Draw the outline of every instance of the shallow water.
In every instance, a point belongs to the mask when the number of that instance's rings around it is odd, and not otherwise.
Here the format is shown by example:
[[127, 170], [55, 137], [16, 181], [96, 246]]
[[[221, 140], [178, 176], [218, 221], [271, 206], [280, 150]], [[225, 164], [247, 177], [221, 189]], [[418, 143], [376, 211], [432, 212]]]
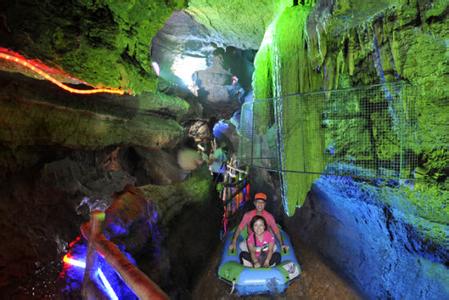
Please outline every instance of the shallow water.
[[243, 297], [233, 294], [229, 294], [231, 290], [231, 286], [218, 279], [217, 274], [217, 270], [221, 257], [221, 248], [217, 249], [213, 256], [208, 268], [201, 277], [192, 294], [192, 299], [296, 299], [361, 299], [361, 296], [341, 277], [335, 272], [332, 269], [319, 254], [315, 253], [312, 249], [304, 245], [300, 245], [295, 251], [302, 268], [302, 273], [298, 279], [294, 280], [288, 288], [285, 293], [277, 295], [262, 295]]

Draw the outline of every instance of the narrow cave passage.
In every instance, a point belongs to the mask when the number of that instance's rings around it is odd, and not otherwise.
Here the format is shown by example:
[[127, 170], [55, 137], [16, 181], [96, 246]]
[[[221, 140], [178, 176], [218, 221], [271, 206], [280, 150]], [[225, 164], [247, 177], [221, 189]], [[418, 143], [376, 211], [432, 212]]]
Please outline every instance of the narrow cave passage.
[[[414, 1], [386, 0], [366, 3], [355, 0], [259, 1], [158, 0], [122, 1], [1, 1], [0, 5], [0, 225], [0, 299], [335, 299], [449, 299], [449, 141], [448, 130], [448, 1]], [[254, 219], [253, 235], [243, 233], [234, 242], [231, 233], [245, 214], [263, 203], [281, 227], [279, 239], [266, 214], [267, 248], [257, 244], [263, 221]], [[269, 266], [264, 251], [275, 244], [281, 257], [275, 266]], [[252, 238], [255, 251], [244, 267], [239, 256]]]

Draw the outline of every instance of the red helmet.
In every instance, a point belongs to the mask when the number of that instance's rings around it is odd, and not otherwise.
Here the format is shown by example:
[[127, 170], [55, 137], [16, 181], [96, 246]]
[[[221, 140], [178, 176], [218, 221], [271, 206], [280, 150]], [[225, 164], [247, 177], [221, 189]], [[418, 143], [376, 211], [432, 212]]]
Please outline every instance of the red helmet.
[[254, 201], [260, 200], [265, 201], [267, 200], [267, 195], [265, 193], [259, 192], [260, 193], [256, 193], [256, 195], [254, 197]]

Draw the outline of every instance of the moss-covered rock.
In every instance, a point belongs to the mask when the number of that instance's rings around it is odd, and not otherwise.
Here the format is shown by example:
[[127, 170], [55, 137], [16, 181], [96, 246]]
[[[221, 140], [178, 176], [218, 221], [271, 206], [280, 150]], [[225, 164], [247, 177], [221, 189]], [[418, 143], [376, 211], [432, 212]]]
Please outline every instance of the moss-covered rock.
[[70, 2], [64, 1], [9, 1], [1, 6], [6, 8], [2, 13], [11, 32], [2, 31], [3, 46], [12, 48], [31, 58], [39, 58], [51, 65], [58, 66], [75, 76], [92, 84], [103, 86], [118, 87], [132, 90], [135, 94], [144, 91], [154, 91], [156, 87], [156, 77], [151, 68], [149, 52], [151, 39], [163, 25], [174, 9], [178, 9], [184, 6], [184, 0], [115, 1], [109, 0], [93, 1], [79, 0]]
[[138, 115], [130, 119], [72, 109], [43, 103], [34, 103], [18, 101], [10, 102], [2, 101], [0, 108], [1, 123], [0, 136], [1, 141], [13, 148], [20, 145], [58, 145], [74, 149], [98, 149], [109, 145], [124, 144], [136, 145], [151, 148], [160, 148], [178, 140], [182, 134], [182, 129], [176, 121], [153, 116], [146, 116]]
[[[305, 174], [313, 170], [319, 173], [324, 167], [324, 162], [318, 159], [316, 153], [324, 153], [324, 136], [319, 122], [322, 111], [322, 107], [311, 98], [307, 99], [290, 96], [298, 93], [318, 89], [321, 75], [309, 67], [310, 62], [307, 55], [307, 48], [305, 24], [311, 7], [307, 5], [299, 5], [285, 8], [273, 22], [272, 27], [268, 29], [261, 49], [257, 55], [255, 64], [256, 70], [253, 80], [256, 97], [274, 96], [280, 103], [276, 105], [282, 116], [282, 121], [274, 126], [280, 126], [282, 150], [280, 167], [286, 170], [298, 171], [303, 173], [284, 172], [284, 196], [288, 201], [287, 213], [292, 214], [296, 206], [302, 204], [316, 175]], [[256, 126], [262, 134], [264, 126], [268, 127], [272, 125], [270, 115], [272, 111], [266, 102], [262, 103], [256, 103], [255, 114]], [[265, 109], [266, 113], [261, 113]]]
[[[64, 91], [45, 81], [38, 81], [18, 75], [6, 74], [0, 74], [0, 84], [4, 87], [0, 92], [0, 143], [13, 151], [22, 147], [38, 147], [53, 146], [76, 149], [100, 149], [108, 145], [127, 144], [157, 149], [164, 147], [169, 148], [178, 142], [183, 134], [183, 130], [176, 120], [184, 115], [189, 107], [188, 103], [181, 99], [160, 94], [154, 94], [147, 93], [137, 97], [129, 96], [95, 95], [80, 95], [68, 94]], [[24, 160], [30, 160], [25, 155]]]
[[193, 203], [205, 203], [213, 194], [213, 182], [207, 168], [205, 167], [192, 173], [192, 175], [185, 181], [171, 185], [164, 186], [158, 185], [146, 185], [139, 188], [144, 192], [144, 194], [156, 204], [161, 217], [160, 220], [162, 224], [167, 225], [172, 219], [175, 216], [181, 212], [185, 205]]
[[264, 35], [265, 30], [272, 21], [274, 16], [278, 13], [285, 7], [292, 4], [291, 1], [283, 0], [258, 0], [256, 6], [254, 1], [229, 0], [225, 1], [197, 0], [190, 0], [188, 5], [187, 12], [193, 16], [195, 20], [202, 24], [208, 29], [211, 34], [211, 40], [220, 45], [232, 46], [242, 49], [258, 49]]
[[[337, 154], [349, 154], [356, 160], [393, 161], [405, 153], [413, 157], [422, 157], [420, 168], [428, 183], [432, 182], [443, 188], [448, 177], [447, 152], [439, 153], [448, 146], [447, 125], [449, 121], [447, 108], [449, 69], [449, 58], [447, 42], [449, 26], [447, 21], [448, 1], [408, 1], [396, 0], [369, 2], [354, 0], [333, 2], [318, 1], [310, 13], [306, 24], [298, 31], [298, 24], [305, 24], [293, 11], [307, 8], [287, 8], [275, 24], [274, 38], [269, 42], [271, 53], [263, 45], [256, 58], [256, 69], [254, 77], [256, 96], [281, 96], [290, 93], [340, 89], [402, 80], [410, 83], [414, 87], [403, 91], [400, 99], [405, 100], [396, 108], [406, 111], [403, 116], [407, 128], [399, 126], [394, 113], [383, 108], [390, 105], [373, 99], [355, 99], [360, 107], [358, 112], [362, 112], [365, 104], [378, 108], [367, 112], [364, 120], [348, 120], [333, 128], [333, 145]], [[321, 136], [318, 124], [322, 121], [322, 117], [307, 110], [307, 104], [301, 103], [300, 110], [290, 107], [288, 98], [283, 98], [283, 126], [296, 132], [289, 132], [284, 141], [286, 159], [284, 169], [302, 170], [304, 163], [297, 162], [306, 154], [301, 152], [300, 140], [307, 140], [304, 134]], [[288, 189], [298, 190], [297, 183], [302, 184], [303, 178], [287, 179], [301, 176], [286, 174]], [[318, 173], [322, 148], [316, 148], [318, 155], [309, 157], [308, 161], [316, 161]], [[315, 139], [307, 142], [307, 146], [323, 143]], [[306, 123], [297, 127], [288, 126], [289, 122]], [[289, 205], [296, 203], [297, 199], [289, 198]], [[291, 162], [288, 157], [295, 153], [296, 157]], [[301, 120], [305, 112], [308, 116], [307, 120]], [[308, 186], [300, 194], [304, 197]], [[307, 96], [303, 96], [301, 101], [306, 102]], [[364, 149], [363, 144], [372, 146]], [[266, 123], [269, 118], [262, 116]]]
[[166, 113], [173, 116], [179, 118], [185, 115], [188, 111], [190, 107], [188, 102], [176, 96], [172, 96], [159, 92], [153, 93], [143, 93], [137, 97], [139, 103], [138, 108], [140, 110], [147, 111], [151, 111], [157, 113]]

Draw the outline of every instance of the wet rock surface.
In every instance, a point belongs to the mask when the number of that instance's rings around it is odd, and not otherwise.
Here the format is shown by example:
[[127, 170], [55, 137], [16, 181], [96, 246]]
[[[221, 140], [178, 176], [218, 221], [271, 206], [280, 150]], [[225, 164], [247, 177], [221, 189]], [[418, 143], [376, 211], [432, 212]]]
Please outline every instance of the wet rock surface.
[[[216, 48], [212, 44], [208, 35], [208, 31], [202, 25], [197, 23], [191, 16], [183, 11], [179, 11], [173, 13], [164, 26], [156, 35], [152, 40], [151, 55], [152, 61], [157, 63], [159, 68], [160, 76], [165, 79], [173, 82], [182, 83], [181, 78], [177, 78], [173, 71], [172, 66], [177, 59], [185, 59], [185, 57], [194, 57], [196, 61], [201, 62], [202, 67], [205, 68], [209, 60], [213, 57], [213, 53]], [[192, 74], [195, 70], [186, 70]], [[200, 67], [195, 65], [187, 67]]]
[[[158, 33], [152, 40], [151, 51], [152, 60], [157, 66], [160, 77], [174, 85], [168, 92], [172, 94], [178, 94], [189, 91], [184, 97], [192, 98], [194, 102], [200, 103], [203, 108], [204, 117], [229, 118], [240, 106], [239, 100], [245, 92], [249, 90], [251, 85], [250, 80], [253, 70], [252, 62], [254, 57], [254, 52], [250, 50], [242, 50], [231, 47], [225, 48], [219, 48], [212, 37], [210, 31], [196, 21], [186, 12], [180, 11], [174, 13]], [[241, 79], [240, 83], [243, 87], [232, 86], [232, 79], [234, 75]], [[236, 93], [241, 87], [240, 94]]]
[[[167, 148], [173, 147], [182, 137], [182, 128], [177, 122], [175, 118], [183, 115], [188, 110], [188, 104], [181, 99], [168, 96], [146, 95], [139, 97], [127, 97], [121, 98], [108, 95], [74, 95], [64, 91], [46, 81], [40, 81], [24, 77], [20, 75], [13, 75], [0, 72], [0, 83], [5, 86], [0, 92], [0, 117], [2, 121], [2, 126], [0, 132], [0, 139], [3, 145], [13, 148], [24, 146], [60, 146], [75, 149], [99, 149], [107, 146], [119, 144], [130, 144], [154, 149]], [[163, 108], [172, 105], [171, 109]], [[161, 105], [165, 101], [165, 106]]]
[[125, 148], [121, 151], [121, 155], [129, 158], [123, 160], [131, 162], [123, 167], [131, 174], [136, 177], [136, 185], [141, 186], [146, 184], [167, 185], [177, 183], [183, 181], [189, 173], [184, 171], [179, 165], [174, 154], [169, 150], [150, 150], [138, 147], [132, 147], [130, 148]]
[[[83, 180], [74, 173], [74, 166], [81, 167], [82, 163], [67, 159], [55, 162], [60, 168], [48, 167], [50, 174], [58, 174], [58, 179], [48, 180], [51, 176], [46, 176], [42, 180], [39, 170], [9, 178], [1, 183], [2, 192], [0, 203], [1, 224], [5, 230], [0, 233], [3, 242], [0, 246], [0, 295], [2, 299], [54, 299], [60, 297], [79, 298], [79, 282], [74, 282], [78, 287], [62, 295], [62, 288], [66, 284], [59, 274], [62, 270], [62, 258], [69, 248], [69, 244], [80, 234], [80, 225], [88, 221], [88, 208], [84, 207], [79, 211], [82, 215], [76, 214], [81, 197], [86, 190], [79, 190], [80, 186], [92, 186], [96, 181], [94, 177], [88, 176]], [[117, 195], [116, 189], [121, 185], [113, 180], [102, 182], [102, 189], [94, 189], [96, 195], [103, 191], [103, 198], [113, 193], [110, 197], [111, 205], [106, 212], [105, 233], [112, 241], [122, 246], [133, 255], [142, 270], [169, 293], [175, 295], [184, 295], [190, 288], [191, 282], [208, 261], [211, 252], [217, 245], [221, 212], [220, 208], [208, 192], [211, 181], [207, 171], [196, 175], [195, 184], [187, 179], [187, 185], [175, 187], [173, 192], [179, 194], [171, 203], [167, 210], [161, 210], [163, 202], [171, 200], [158, 193], [151, 194], [150, 198], [144, 198], [140, 191], [125, 187], [126, 192]], [[95, 157], [84, 154], [85, 162]], [[73, 171], [62, 173], [57, 171], [68, 169]], [[170, 199], [175, 194], [169, 194]], [[103, 178], [99, 172], [98, 177]], [[202, 184], [203, 188], [197, 186]]]
[[[403, 212], [381, 202], [359, 184], [349, 179], [338, 179], [327, 177], [316, 182], [308, 200], [289, 223], [290, 227], [296, 227], [295, 234], [314, 246], [321, 254], [329, 260], [339, 273], [344, 274], [366, 298], [391, 298], [396, 299], [421, 297], [431, 299], [443, 299], [448, 297], [449, 275], [447, 268], [448, 249], [420, 236], [412, 222]], [[421, 226], [431, 226], [420, 220]]]
[[0, 296], [4, 299], [53, 299], [58, 292], [57, 281], [61, 265], [61, 256], [66, 251], [68, 244], [79, 232], [79, 225], [84, 219], [75, 213], [75, 208], [78, 200], [56, 189], [35, 182], [36, 172], [29, 171], [28, 174], [22, 174], [3, 179], [1, 184], [0, 207], [0, 223], [3, 229], [0, 234], [1, 242], [0, 247]]
[[151, 64], [148, 54], [148, 46], [152, 38], [164, 24], [174, 10], [182, 8], [182, 2], [170, 1], [157, 1], [121, 2], [111, 1], [100, 3], [81, 1], [36, 2], [27, 0], [19, 2], [6, 0], [1, 2], [0, 11], [1, 18], [0, 29], [0, 38], [3, 47], [14, 49], [31, 58], [39, 58], [49, 65], [56, 65], [75, 76], [93, 84], [129, 88], [138, 93], [145, 91], [154, 91], [156, 87], [156, 76], [151, 70]]
[[[201, 171], [192, 178], [199, 181], [194, 185], [188, 178], [183, 187], [180, 183], [170, 194], [168, 186], [164, 194], [162, 186], [143, 189], [154, 201], [162, 217], [159, 224], [160, 235], [155, 232], [148, 234], [139, 216], [147, 211], [140, 209], [136, 210], [125, 194], [121, 198], [110, 210], [116, 216], [120, 215], [125, 221], [118, 222], [133, 232], [130, 236], [114, 236], [114, 242], [127, 244], [142, 271], [161, 286], [174, 299], [238, 299], [237, 295], [229, 295], [230, 286], [219, 280], [216, 273], [222, 250], [219, 238], [221, 215], [221, 204], [212, 194], [209, 200], [199, 199], [200, 191], [180, 192], [190, 186], [198, 188], [198, 183], [204, 182], [204, 190], [211, 182], [206, 169], [202, 178]], [[88, 219], [75, 213], [75, 209], [79, 201], [73, 194], [61, 191], [61, 185], [42, 185], [42, 181], [35, 182], [35, 175], [30, 178], [19, 177], [10, 180], [0, 202], [2, 225], [8, 230], [2, 231], [2, 239], [9, 242], [2, 244], [0, 293], [2, 297], [18, 299], [36, 299], [57, 298], [60, 294], [62, 282], [57, 278], [61, 268], [61, 259], [67, 249], [67, 245], [79, 234], [79, 225]], [[249, 299], [319, 299], [325, 298], [358, 299], [357, 293], [318, 255], [298, 239], [293, 239], [295, 250], [303, 269], [300, 279], [294, 281], [283, 295], [247, 297]], [[123, 205], [127, 206], [126, 215], [116, 210]], [[172, 204], [165, 207], [161, 205], [164, 199]], [[107, 219], [108, 225], [113, 217], [112, 213]], [[187, 202], [189, 198], [196, 201]], [[132, 224], [131, 219], [138, 221]], [[272, 205], [279, 204], [276, 200]]]

